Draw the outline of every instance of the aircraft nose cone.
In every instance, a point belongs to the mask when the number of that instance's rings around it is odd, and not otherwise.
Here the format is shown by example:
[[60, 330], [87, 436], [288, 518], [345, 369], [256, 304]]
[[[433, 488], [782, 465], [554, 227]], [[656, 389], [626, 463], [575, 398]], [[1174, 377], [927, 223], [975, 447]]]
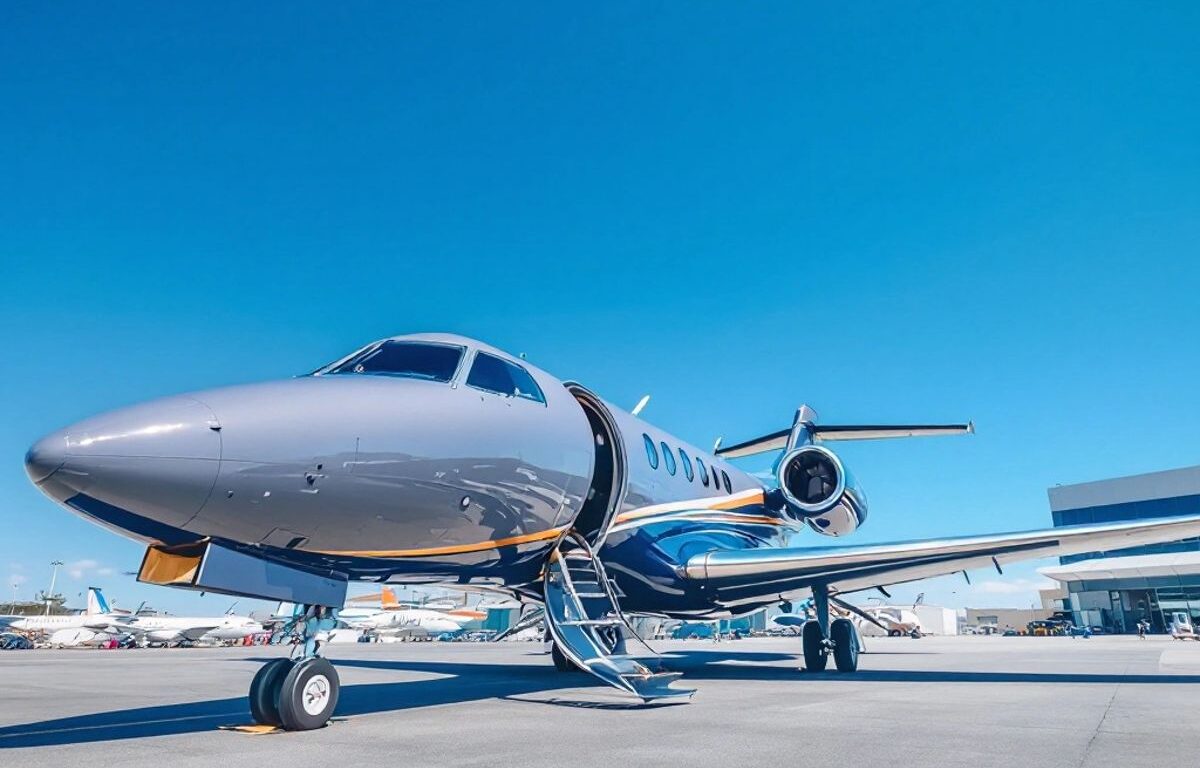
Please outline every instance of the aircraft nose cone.
[[26, 456], [27, 473], [49, 497], [101, 522], [144, 537], [165, 540], [172, 534], [156, 523], [178, 528], [195, 516], [208, 497], [215, 481], [221, 452], [220, 426], [213, 412], [201, 402], [186, 396], [167, 398], [113, 411], [80, 422], [37, 442]]
[[46, 436], [40, 439], [29, 448], [25, 456], [25, 469], [32, 483], [39, 484], [50, 476], [63, 465], [66, 458], [67, 434], [64, 430]]

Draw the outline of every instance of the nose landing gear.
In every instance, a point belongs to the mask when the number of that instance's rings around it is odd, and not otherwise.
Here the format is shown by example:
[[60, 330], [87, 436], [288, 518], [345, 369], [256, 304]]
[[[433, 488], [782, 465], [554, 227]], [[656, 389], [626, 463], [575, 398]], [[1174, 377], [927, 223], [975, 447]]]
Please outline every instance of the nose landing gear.
[[294, 731], [310, 730], [322, 727], [328, 722], [336, 707], [340, 690], [340, 681], [333, 664], [318, 655], [324, 634], [336, 627], [336, 610], [321, 606], [297, 606], [295, 616], [272, 637], [273, 644], [292, 637], [297, 643], [293, 658], [275, 659], [260, 668], [250, 685], [249, 700], [251, 713], [255, 722]]

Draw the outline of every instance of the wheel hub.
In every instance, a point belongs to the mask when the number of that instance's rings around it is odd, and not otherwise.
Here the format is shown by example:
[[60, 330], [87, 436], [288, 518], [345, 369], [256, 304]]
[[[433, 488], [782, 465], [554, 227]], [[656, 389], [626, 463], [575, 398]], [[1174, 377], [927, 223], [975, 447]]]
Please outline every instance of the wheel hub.
[[301, 695], [303, 708], [307, 714], [314, 716], [320, 715], [325, 709], [330, 697], [330, 682], [324, 675], [314, 675], [305, 685]]

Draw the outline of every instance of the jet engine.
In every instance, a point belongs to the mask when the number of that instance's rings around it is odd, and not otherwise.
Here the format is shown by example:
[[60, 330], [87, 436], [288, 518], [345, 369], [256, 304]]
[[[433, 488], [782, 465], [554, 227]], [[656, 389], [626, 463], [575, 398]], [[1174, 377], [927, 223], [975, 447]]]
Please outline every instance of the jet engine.
[[787, 512], [793, 519], [802, 520], [818, 533], [829, 536], [843, 536], [854, 532], [867, 518], [867, 502], [865, 494], [837, 456], [831, 451], [819, 445], [805, 445], [790, 451], [781, 457], [777, 469], [777, 476]]

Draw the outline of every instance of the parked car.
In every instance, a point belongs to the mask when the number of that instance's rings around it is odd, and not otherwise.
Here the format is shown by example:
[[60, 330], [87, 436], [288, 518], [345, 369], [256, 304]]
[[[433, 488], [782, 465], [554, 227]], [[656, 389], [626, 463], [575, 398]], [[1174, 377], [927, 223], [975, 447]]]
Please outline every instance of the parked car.
[[1182, 640], [1191, 639], [1196, 640], [1200, 640], [1200, 635], [1198, 635], [1192, 623], [1189, 615], [1184, 612], [1173, 612], [1171, 615], [1172, 619], [1170, 624], [1169, 631], [1173, 639]]

